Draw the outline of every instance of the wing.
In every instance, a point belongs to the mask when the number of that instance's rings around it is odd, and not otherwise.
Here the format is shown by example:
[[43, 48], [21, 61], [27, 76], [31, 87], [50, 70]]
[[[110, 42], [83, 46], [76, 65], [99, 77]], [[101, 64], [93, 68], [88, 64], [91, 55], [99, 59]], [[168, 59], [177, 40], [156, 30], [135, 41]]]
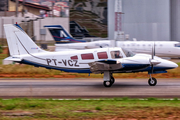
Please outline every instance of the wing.
[[113, 71], [118, 70], [123, 68], [122, 64], [118, 61], [114, 60], [100, 60], [102, 61], [97, 61], [89, 63], [88, 64], [90, 67], [91, 72], [95, 73], [96, 74], [101, 73], [105, 71]]

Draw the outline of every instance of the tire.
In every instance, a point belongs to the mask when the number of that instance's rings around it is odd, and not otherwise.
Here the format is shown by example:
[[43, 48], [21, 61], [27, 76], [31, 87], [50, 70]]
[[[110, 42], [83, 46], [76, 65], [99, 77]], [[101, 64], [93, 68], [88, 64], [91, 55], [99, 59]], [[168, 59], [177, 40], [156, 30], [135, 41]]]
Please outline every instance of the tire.
[[105, 87], [111, 87], [112, 86], [112, 82], [108, 81], [104, 81], [103, 83]]
[[148, 84], [151, 86], [155, 86], [157, 84], [157, 80], [156, 79], [152, 77], [152, 81], [151, 78], [148, 80]]
[[111, 76], [110, 82], [111, 82], [112, 85], [115, 81], [114, 77]]

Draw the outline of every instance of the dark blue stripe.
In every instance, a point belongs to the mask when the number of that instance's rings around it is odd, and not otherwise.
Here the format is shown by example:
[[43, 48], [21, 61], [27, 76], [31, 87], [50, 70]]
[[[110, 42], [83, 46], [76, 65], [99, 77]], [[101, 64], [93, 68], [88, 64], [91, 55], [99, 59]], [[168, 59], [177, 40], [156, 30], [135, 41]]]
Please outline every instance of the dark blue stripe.
[[[51, 66], [48, 66], [43, 64], [35, 63], [27, 60], [23, 60], [19, 63], [22, 63], [32, 65], [36, 67], [44, 67], [48, 69], [52, 69], [68, 72], [83, 73], [92, 73], [89, 68], [84, 69], [76, 68], [78, 69], [74, 68], [75, 69], [71, 68], [73, 69], [67, 68], [63, 68]], [[124, 68], [122, 69], [117, 70], [120, 72], [124, 72], [124, 73], [129, 70], [131, 70], [133, 72], [145, 72], [145, 71], [149, 73], [150, 75], [151, 71], [151, 67], [152, 66], [148, 67], [150, 65], [146, 64], [142, 65], [143, 64], [122, 64]], [[166, 69], [172, 69], [172, 67], [154, 67], [154, 73], [166, 73]], [[138, 71], [137, 69], [138, 67]]]
[[44, 67], [48, 69], [53, 69], [62, 71], [69, 72], [82, 73], [93, 73], [89, 70], [91, 69], [72, 69], [68, 68], [70, 69], [66, 68], [62, 68], [58, 67], [48, 66], [42, 64], [36, 63], [30, 61], [24, 60], [23, 59], [20, 63], [31, 65], [35, 66], [36, 67]]
[[[153, 67], [153, 70], [156, 71], [166, 71], [168, 69], [173, 69], [173, 67]], [[152, 67], [151, 66], [147, 68], [142, 71], [145, 71], [151, 72]]]

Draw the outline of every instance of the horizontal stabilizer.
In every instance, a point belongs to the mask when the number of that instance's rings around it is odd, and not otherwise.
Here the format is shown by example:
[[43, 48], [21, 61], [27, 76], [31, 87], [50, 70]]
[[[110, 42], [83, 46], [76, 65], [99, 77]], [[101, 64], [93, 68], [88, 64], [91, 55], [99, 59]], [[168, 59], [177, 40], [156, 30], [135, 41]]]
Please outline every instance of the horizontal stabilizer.
[[4, 60], [10, 61], [19, 62], [23, 60], [19, 57], [10, 57], [12, 56], [5, 58]]

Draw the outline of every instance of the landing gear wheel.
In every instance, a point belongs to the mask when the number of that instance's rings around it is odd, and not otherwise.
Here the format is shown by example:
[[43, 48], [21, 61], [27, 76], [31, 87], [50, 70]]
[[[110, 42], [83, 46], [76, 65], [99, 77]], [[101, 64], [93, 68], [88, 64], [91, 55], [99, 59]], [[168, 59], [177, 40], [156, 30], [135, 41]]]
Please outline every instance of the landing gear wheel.
[[111, 82], [112, 85], [115, 81], [114, 77], [111, 76], [110, 82]]
[[112, 86], [112, 82], [110, 81], [104, 81], [103, 83], [105, 87], [111, 87]]
[[156, 79], [152, 77], [152, 78], [153, 79], [149, 78], [148, 83], [150, 86], [155, 86], [157, 84], [157, 80]]

